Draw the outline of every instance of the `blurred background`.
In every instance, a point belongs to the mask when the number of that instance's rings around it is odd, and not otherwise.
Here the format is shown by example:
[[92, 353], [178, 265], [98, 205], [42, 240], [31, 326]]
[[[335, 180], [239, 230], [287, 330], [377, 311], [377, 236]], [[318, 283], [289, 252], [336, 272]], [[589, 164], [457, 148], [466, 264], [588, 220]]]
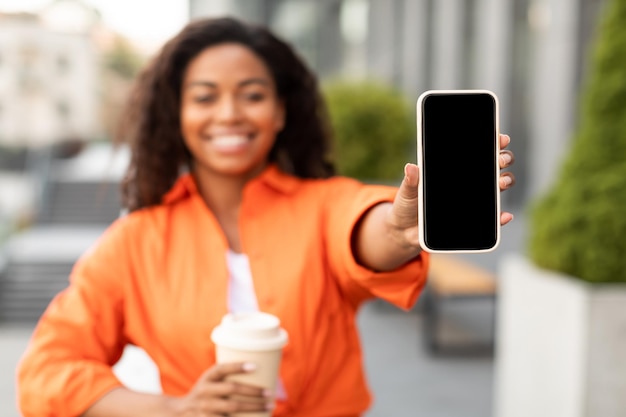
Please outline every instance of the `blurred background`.
[[[578, 115], [578, 96], [588, 68], [589, 51], [604, 0], [159, 0], [0, 0], [0, 281], [0, 415], [15, 417], [13, 370], [37, 319], [54, 294], [64, 288], [73, 262], [119, 214], [118, 185], [129, 157], [126, 148], [112, 149], [111, 144], [119, 114], [137, 71], [190, 19], [207, 16], [233, 15], [267, 25], [291, 42], [320, 77], [337, 131], [340, 172], [369, 181], [396, 182], [404, 161], [415, 161], [415, 99], [426, 89], [490, 89], [499, 96], [502, 132], [511, 135], [517, 186], [503, 194], [503, 208], [516, 214], [513, 223], [504, 228], [501, 247], [493, 253], [460, 257], [481, 270], [481, 276], [497, 277], [500, 261], [509, 253], [525, 253], [528, 204], [551, 185], [570, 143]], [[366, 306], [360, 318], [370, 382], [376, 399], [369, 416], [495, 416], [493, 324], [496, 315], [494, 289], [479, 291], [473, 302], [450, 305], [442, 329], [451, 339], [483, 338], [493, 347], [480, 354], [468, 352], [438, 356], [428, 345], [428, 307], [422, 298], [414, 310], [405, 314], [379, 302]], [[390, 139], [358, 131], [364, 116], [348, 111], [355, 102], [364, 103], [370, 96], [373, 114], [390, 116], [379, 122]], [[357, 131], [357, 140], [341, 134]]]

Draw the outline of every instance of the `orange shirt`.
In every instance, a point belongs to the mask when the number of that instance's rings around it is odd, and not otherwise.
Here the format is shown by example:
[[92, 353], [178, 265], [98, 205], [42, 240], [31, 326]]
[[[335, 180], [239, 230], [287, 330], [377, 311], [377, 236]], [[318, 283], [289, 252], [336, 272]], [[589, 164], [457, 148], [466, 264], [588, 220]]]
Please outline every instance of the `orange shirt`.
[[[108, 391], [121, 385], [111, 370], [128, 342], [143, 348], [158, 365], [164, 394], [185, 395], [203, 371], [215, 364], [215, 350], [209, 334], [227, 312], [228, 272], [226, 262], [227, 241], [216, 220], [199, 195], [191, 175], [181, 177], [159, 206], [139, 210], [115, 222], [90, 251], [79, 259], [70, 277], [70, 286], [52, 301], [37, 327], [18, 368], [18, 399], [24, 417], [71, 417], [78, 416]], [[288, 399], [278, 402], [273, 416], [314, 417], [357, 416], [369, 407], [370, 397], [364, 375], [361, 349], [355, 321], [358, 305], [371, 297], [380, 297], [408, 310], [414, 303], [425, 282], [428, 257], [425, 253], [396, 271], [376, 274], [354, 262], [350, 241], [355, 222], [373, 205], [393, 199], [397, 188], [382, 186], [367, 186], [347, 178], [337, 177], [326, 180], [304, 180], [289, 176], [272, 166], [245, 186], [240, 215], [240, 233], [243, 250], [248, 256], [260, 310], [277, 315], [289, 335], [280, 371]]]

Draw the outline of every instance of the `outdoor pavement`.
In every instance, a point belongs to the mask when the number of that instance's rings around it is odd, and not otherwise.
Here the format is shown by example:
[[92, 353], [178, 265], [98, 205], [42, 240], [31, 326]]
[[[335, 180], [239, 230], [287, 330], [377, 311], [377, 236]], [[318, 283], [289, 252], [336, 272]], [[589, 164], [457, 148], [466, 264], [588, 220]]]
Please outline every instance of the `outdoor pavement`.
[[15, 405], [15, 368], [20, 356], [26, 345], [33, 326], [27, 325], [6, 325], [0, 325], [0, 416], [7, 417], [16, 417], [20, 416]]
[[[403, 312], [382, 302], [377, 301], [365, 305], [360, 314], [358, 322], [360, 327], [367, 373], [371, 389], [375, 397], [373, 406], [366, 417], [412, 417], [416, 416], [439, 417], [492, 417], [493, 389], [493, 356], [433, 356], [425, 349], [422, 336], [422, 314], [419, 303], [411, 312]], [[18, 325], [0, 324], [0, 417], [19, 417], [15, 404], [14, 374], [16, 365], [28, 341], [34, 325]], [[472, 302], [460, 302], [449, 305], [444, 312], [444, 336], [452, 340], [464, 340], [470, 337], [490, 337], [489, 325], [493, 307], [487, 300]], [[511, 251], [521, 252], [525, 227], [523, 217], [517, 213], [515, 221], [504, 228], [501, 246], [493, 253], [464, 255], [483, 267], [496, 271], [500, 257]]]

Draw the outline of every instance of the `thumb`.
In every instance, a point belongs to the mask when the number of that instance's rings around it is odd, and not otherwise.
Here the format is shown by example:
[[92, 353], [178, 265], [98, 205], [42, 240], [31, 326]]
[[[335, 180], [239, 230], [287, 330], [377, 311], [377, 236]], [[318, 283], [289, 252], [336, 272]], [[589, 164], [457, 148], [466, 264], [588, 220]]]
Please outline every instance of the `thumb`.
[[418, 207], [418, 188], [420, 171], [417, 165], [409, 163], [405, 165], [405, 176], [396, 194], [391, 212], [394, 219], [393, 223], [403, 229], [407, 229], [417, 225]]
[[418, 166], [414, 164], [407, 163], [404, 168], [404, 178], [401, 184], [398, 192], [398, 196], [403, 200], [416, 200], [418, 197], [418, 188], [420, 173]]

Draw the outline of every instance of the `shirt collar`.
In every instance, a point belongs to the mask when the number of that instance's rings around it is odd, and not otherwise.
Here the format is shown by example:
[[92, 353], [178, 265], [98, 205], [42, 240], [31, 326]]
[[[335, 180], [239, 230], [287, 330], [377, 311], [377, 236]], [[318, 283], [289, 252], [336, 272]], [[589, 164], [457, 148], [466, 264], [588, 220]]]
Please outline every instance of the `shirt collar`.
[[301, 181], [299, 178], [281, 171], [279, 167], [275, 164], [270, 164], [261, 174], [257, 179], [266, 185], [275, 190], [284, 194], [290, 194], [296, 190]]
[[[280, 170], [276, 164], [269, 164], [260, 175], [250, 181], [251, 184], [259, 182], [278, 192], [285, 194], [290, 194], [295, 191], [301, 180]], [[178, 178], [175, 183], [165, 195], [162, 200], [164, 204], [171, 204], [198, 193], [197, 185], [193, 176], [189, 173], [185, 173]]]

